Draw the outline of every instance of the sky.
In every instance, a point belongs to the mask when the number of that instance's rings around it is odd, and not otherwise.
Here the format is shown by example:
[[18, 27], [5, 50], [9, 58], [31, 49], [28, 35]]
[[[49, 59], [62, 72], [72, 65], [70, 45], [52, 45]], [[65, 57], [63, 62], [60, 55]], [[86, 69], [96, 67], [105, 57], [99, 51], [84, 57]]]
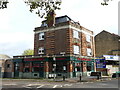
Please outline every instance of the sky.
[[[0, 54], [5, 54], [11, 57], [13, 56], [20, 55], [22, 54], [24, 50], [31, 49], [35, 48], [34, 47], [34, 33], [33, 31], [35, 27], [39, 27], [41, 25], [41, 21], [44, 20], [39, 17], [34, 13], [31, 13], [29, 10], [29, 6], [27, 6], [24, 2], [24, 0], [9, 0], [8, 7], [7, 9], [0, 9]], [[93, 31], [94, 33], [95, 36], [103, 30], [105, 30], [111, 33], [119, 34], [118, 33], [118, 4], [119, 0], [113, 0], [108, 3], [110, 5], [106, 6], [102, 6], [101, 3], [104, 0], [62, 0], [61, 10], [57, 10], [56, 13], [56, 17], [60, 16], [67, 15], [73, 20], [77, 22], [78, 20], [80, 24], [81, 25], [88, 29]]]

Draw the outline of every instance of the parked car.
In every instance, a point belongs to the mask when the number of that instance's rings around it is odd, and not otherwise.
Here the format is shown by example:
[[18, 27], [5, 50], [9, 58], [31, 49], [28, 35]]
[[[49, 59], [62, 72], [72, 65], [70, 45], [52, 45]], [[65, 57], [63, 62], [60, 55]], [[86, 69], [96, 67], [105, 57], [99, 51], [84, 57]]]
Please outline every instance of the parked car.
[[90, 78], [91, 77], [95, 77], [93, 78], [101, 79], [102, 77], [102, 72], [91, 72]]
[[112, 74], [112, 78], [115, 78], [120, 77], [120, 71]]

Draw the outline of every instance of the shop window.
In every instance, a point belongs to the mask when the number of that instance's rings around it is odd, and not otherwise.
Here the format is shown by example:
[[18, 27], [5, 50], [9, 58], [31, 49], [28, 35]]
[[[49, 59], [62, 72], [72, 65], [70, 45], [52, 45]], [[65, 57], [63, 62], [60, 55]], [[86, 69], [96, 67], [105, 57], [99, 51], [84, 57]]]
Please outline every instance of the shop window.
[[80, 71], [80, 67], [76, 67], [76, 71]]
[[15, 63], [15, 71], [19, 71], [19, 63]]
[[40, 32], [42, 33], [39, 33], [39, 40], [44, 40], [44, 32]]
[[73, 47], [74, 54], [80, 54], [79, 46], [75, 45]]
[[15, 71], [19, 71], [19, 67], [15, 67]]
[[73, 38], [75, 38], [79, 39], [79, 32], [77, 30], [73, 30]]
[[55, 73], [56, 72], [59, 72], [57, 73], [62, 72], [67, 72], [67, 65], [65, 63], [61, 62], [62, 63], [58, 62], [60, 63], [56, 63], [56, 67], [53, 66], [53, 68], [56, 68], [52, 70], [54, 71], [52, 72], [54, 72], [55, 69]]
[[92, 56], [92, 50], [89, 48], [87, 48], [87, 56]]
[[30, 67], [30, 63], [25, 63], [24, 66], [26, 67]]
[[91, 71], [91, 66], [87, 66], [87, 71]]
[[25, 68], [24, 71], [25, 72], [29, 72], [31, 70], [29, 68]]
[[33, 72], [39, 72], [39, 67], [34, 67], [33, 70]]
[[38, 50], [38, 54], [44, 54], [44, 48], [42, 47], [41, 46]]

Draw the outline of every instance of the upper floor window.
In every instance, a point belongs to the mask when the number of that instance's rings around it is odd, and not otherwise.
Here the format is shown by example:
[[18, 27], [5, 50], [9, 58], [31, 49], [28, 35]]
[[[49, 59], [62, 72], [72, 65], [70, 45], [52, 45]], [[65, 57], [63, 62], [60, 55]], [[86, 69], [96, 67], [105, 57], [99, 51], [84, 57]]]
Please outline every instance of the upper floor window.
[[38, 50], [38, 54], [44, 54], [44, 48], [42, 47], [41, 46]]
[[42, 33], [39, 33], [39, 40], [44, 40], [44, 32], [40, 32]]
[[75, 45], [74, 44], [73, 49], [74, 54], [80, 54], [80, 50], [79, 46]]
[[89, 48], [87, 48], [87, 56], [92, 56], [92, 50]]
[[86, 41], [89, 42], [91, 41], [91, 36], [90, 35], [86, 35]]
[[11, 68], [11, 64], [7, 64], [7, 68]]
[[79, 39], [79, 32], [77, 30], [73, 30], [73, 38], [75, 38]]

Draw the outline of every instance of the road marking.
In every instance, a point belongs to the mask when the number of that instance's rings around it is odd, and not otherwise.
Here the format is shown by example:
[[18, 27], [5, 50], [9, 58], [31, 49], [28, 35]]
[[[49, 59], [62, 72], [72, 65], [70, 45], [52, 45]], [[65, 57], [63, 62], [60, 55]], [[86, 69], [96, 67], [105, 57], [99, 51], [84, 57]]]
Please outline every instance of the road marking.
[[64, 84], [64, 86], [72, 86], [72, 84]]
[[59, 86], [60, 87], [62, 87], [62, 85], [54, 85], [53, 88], [55, 88]]
[[36, 87], [39, 88], [40, 88], [44, 86], [45, 85], [41, 85], [41, 86]]
[[25, 85], [28, 86], [32, 86], [32, 84], [27, 84], [29, 85]]
[[28, 88], [32, 88], [28, 86], [23, 86], [21, 87]]
[[59, 85], [54, 85], [53, 89], [54, 88], [55, 88]]

